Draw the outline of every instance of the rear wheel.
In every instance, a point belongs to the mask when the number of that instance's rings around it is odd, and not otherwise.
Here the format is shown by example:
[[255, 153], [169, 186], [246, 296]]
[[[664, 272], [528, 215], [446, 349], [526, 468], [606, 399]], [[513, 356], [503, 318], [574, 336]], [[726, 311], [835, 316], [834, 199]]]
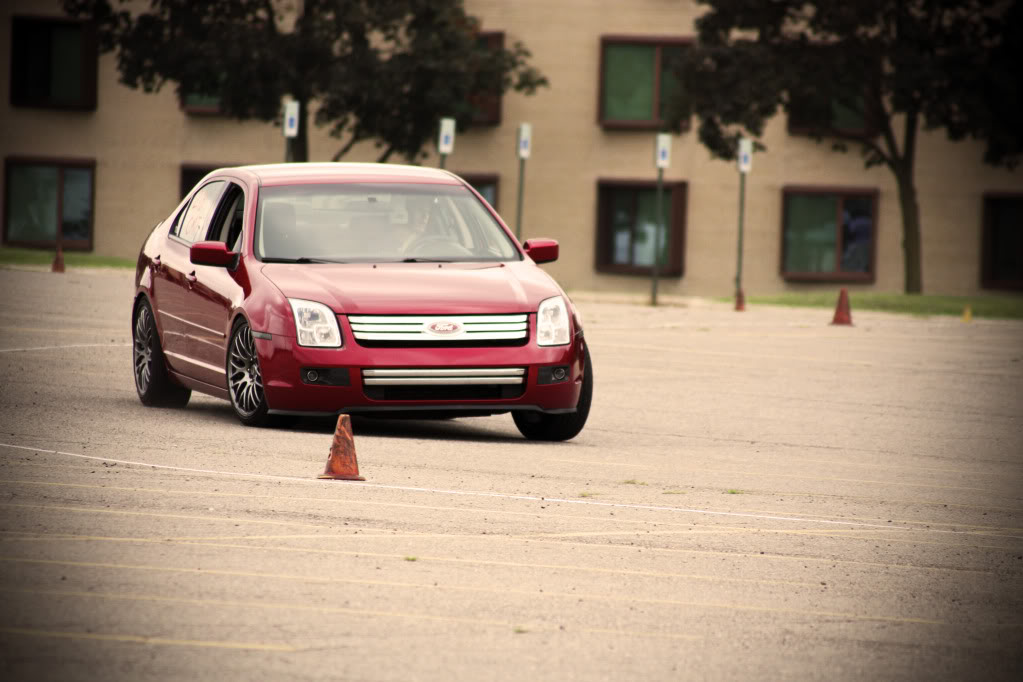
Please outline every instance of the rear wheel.
[[269, 423], [268, 407], [263, 389], [263, 381], [257, 353], [249, 324], [243, 320], [234, 326], [229, 344], [227, 361], [228, 383], [231, 403], [236, 415], [243, 424], [251, 426], [263, 426]]
[[136, 389], [141, 402], [145, 405], [159, 407], [184, 407], [189, 401], [191, 390], [172, 383], [167, 371], [163, 352], [151, 307], [146, 299], [142, 297], [136, 307], [133, 331], [133, 366]]
[[584, 372], [580, 396], [575, 413], [557, 414], [548, 414], [517, 411], [512, 413], [515, 424], [524, 437], [531, 440], [558, 441], [569, 440], [580, 433], [587, 420], [592, 398], [593, 382], [593, 371], [588, 348], [584, 350]]

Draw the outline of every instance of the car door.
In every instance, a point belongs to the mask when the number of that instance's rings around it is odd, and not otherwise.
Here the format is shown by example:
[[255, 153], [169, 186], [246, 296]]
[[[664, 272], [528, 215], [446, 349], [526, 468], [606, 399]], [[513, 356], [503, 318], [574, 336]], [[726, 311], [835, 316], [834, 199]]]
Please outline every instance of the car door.
[[196, 192], [173, 225], [160, 253], [153, 259], [159, 262], [155, 269], [154, 284], [154, 296], [161, 327], [164, 354], [171, 369], [188, 377], [197, 378], [198, 368], [191, 339], [196, 333], [195, 315], [191, 311], [190, 291], [195, 283], [195, 267], [190, 263], [189, 250], [192, 243], [206, 234], [216, 208], [227, 184], [225, 180], [214, 180], [206, 184]]
[[[230, 317], [235, 306], [240, 305], [244, 294], [236, 269], [192, 264], [190, 285], [186, 290], [189, 327], [187, 343], [188, 352], [193, 361], [195, 378], [205, 383], [226, 389], [226, 356], [230, 330]], [[237, 252], [243, 239], [244, 212], [246, 195], [242, 187], [230, 181], [222, 194], [203, 239], [224, 242], [229, 250]]]

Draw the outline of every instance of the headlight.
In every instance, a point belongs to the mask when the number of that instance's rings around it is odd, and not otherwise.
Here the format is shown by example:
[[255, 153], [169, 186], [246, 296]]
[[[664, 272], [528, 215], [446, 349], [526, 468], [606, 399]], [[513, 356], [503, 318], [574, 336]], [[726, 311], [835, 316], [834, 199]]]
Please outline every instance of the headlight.
[[537, 316], [537, 343], [541, 346], [567, 345], [570, 341], [569, 315], [564, 299], [558, 296], [542, 301], [539, 306]]
[[337, 348], [342, 346], [340, 333], [335, 313], [328, 307], [320, 303], [297, 299], [288, 299], [293, 311], [297, 332], [297, 341], [300, 346]]

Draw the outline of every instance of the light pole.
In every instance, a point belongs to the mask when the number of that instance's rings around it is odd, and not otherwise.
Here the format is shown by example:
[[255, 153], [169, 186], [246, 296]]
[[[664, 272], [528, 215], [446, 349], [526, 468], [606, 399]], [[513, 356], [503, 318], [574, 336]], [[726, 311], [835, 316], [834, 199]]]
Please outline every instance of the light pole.
[[737, 260], [737, 268], [735, 280], [735, 311], [745, 311], [744, 295], [742, 287], [743, 240], [744, 220], [745, 186], [746, 175], [751, 171], [752, 157], [752, 141], [748, 138], [740, 138], [737, 159], [737, 164], [739, 175], [738, 235]]

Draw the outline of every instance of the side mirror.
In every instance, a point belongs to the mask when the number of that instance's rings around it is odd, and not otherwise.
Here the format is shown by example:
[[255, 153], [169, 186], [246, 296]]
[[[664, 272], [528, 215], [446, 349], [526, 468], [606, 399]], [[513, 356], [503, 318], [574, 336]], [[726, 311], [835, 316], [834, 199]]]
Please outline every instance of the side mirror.
[[216, 241], [205, 241], [194, 243], [190, 248], [190, 260], [192, 264], [231, 268], [237, 264], [239, 254], [228, 250], [225, 243]]
[[536, 263], [540, 264], [554, 261], [558, 259], [559, 253], [559, 245], [557, 241], [552, 239], [547, 239], [540, 238], [528, 240], [522, 244], [526, 254]]

